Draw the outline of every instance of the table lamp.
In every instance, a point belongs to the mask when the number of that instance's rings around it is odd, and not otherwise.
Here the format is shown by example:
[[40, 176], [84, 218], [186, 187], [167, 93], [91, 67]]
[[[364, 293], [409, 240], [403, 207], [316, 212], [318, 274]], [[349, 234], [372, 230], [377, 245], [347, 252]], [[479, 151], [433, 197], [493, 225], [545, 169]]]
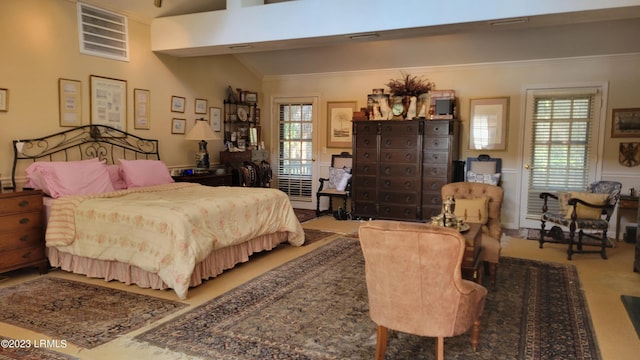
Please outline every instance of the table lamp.
[[216, 135], [209, 125], [208, 121], [202, 118], [203, 119], [197, 119], [194, 126], [185, 137], [186, 140], [194, 140], [199, 141], [199, 149], [196, 155], [196, 166], [195, 173], [201, 173], [208, 172], [210, 164], [209, 159], [209, 155], [207, 149], [207, 144], [206, 140], [211, 140], [216, 138]]

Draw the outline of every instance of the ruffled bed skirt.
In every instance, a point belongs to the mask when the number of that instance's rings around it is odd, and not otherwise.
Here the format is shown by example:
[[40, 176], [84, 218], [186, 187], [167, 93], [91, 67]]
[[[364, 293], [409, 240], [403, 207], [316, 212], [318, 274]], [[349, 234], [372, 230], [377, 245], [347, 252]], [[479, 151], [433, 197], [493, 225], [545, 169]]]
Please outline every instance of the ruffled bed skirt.
[[[162, 289], [170, 288], [160, 278], [157, 274], [146, 271], [136, 266], [120, 262], [92, 259], [59, 251], [55, 247], [47, 248], [49, 261], [52, 267], [58, 267], [63, 270], [96, 278], [103, 278], [107, 281], [115, 280], [127, 284], [134, 284], [143, 288]], [[263, 235], [243, 243], [215, 250], [201, 262], [195, 265], [195, 269], [191, 276], [190, 287], [199, 286], [203, 281], [216, 276], [240, 263], [248, 261], [252, 253], [273, 249], [279, 244], [287, 240], [287, 231], [273, 234]]]

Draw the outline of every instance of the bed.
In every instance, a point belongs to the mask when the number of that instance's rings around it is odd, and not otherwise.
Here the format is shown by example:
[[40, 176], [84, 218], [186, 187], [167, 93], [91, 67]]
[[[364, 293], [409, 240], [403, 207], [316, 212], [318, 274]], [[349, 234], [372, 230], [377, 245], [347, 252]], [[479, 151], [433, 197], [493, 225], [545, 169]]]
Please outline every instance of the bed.
[[276, 188], [210, 187], [192, 183], [173, 183], [165, 164], [160, 161], [157, 140], [145, 139], [104, 125], [86, 125], [36, 139], [15, 140], [11, 183], [16, 187], [16, 174], [24, 174], [25, 186], [43, 189], [51, 197], [44, 197], [48, 220], [45, 239], [50, 266], [67, 271], [154, 289], [173, 289], [179, 298], [185, 299], [189, 289], [248, 259], [252, 253], [269, 250], [286, 241], [297, 247], [304, 243], [304, 232], [294, 213], [287, 196]]

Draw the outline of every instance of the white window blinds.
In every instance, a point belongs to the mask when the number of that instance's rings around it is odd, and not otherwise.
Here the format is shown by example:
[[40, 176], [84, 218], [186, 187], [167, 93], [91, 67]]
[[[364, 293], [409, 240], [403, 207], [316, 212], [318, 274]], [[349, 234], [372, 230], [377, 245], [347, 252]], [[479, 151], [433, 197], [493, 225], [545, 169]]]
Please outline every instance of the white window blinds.
[[313, 129], [313, 105], [309, 103], [279, 103], [278, 107], [279, 127], [279, 154], [278, 179], [278, 188], [289, 195], [291, 199], [299, 201], [311, 201], [312, 189], [312, 177], [313, 155], [312, 151]]
[[[539, 197], [539, 192], [584, 191], [587, 187], [589, 181], [591, 141], [594, 118], [594, 94], [576, 94], [555, 96], [549, 95], [534, 95], [531, 118], [532, 132], [529, 184], [528, 214], [541, 214], [542, 201]], [[555, 202], [551, 206], [552, 211], [555, 206]]]

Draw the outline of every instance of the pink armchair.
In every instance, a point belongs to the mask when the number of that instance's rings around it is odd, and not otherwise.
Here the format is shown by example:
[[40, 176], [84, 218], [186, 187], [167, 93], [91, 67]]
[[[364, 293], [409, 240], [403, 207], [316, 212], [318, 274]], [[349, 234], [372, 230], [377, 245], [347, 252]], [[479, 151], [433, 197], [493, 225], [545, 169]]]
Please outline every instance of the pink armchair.
[[[492, 289], [496, 286], [497, 269], [501, 250], [501, 246], [500, 242], [502, 234], [502, 227], [500, 222], [501, 216], [501, 209], [504, 195], [504, 191], [501, 187], [483, 183], [463, 182], [457, 182], [444, 185], [441, 189], [441, 193], [443, 200], [452, 195], [454, 199], [477, 199], [484, 196], [488, 197], [488, 210], [486, 223], [483, 227], [483, 232], [481, 241], [482, 253], [482, 259], [489, 269]], [[458, 206], [456, 209], [461, 210]]]
[[443, 359], [444, 338], [463, 334], [473, 327], [472, 334], [472, 349], [477, 350], [480, 323], [480, 317], [483, 311], [487, 290], [482, 286], [470, 281], [462, 280], [461, 267], [466, 240], [456, 230], [419, 223], [388, 221], [368, 221], [359, 228], [359, 237], [365, 260], [365, 271], [369, 300], [370, 316], [377, 325], [376, 359], [384, 359], [386, 350], [388, 329], [429, 337], [437, 337], [436, 344], [438, 359]]

